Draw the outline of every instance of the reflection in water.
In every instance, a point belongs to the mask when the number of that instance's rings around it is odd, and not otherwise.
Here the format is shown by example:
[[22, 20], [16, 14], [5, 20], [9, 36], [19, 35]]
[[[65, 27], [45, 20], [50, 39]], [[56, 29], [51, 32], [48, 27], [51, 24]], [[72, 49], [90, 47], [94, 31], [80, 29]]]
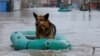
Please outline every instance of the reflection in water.
[[91, 16], [91, 11], [89, 11], [89, 16], [88, 14], [89, 18], [89, 21], [93, 20], [91, 18], [92, 14]]
[[12, 12], [0, 12], [0, 17], [12, 17], [13, 16]]
[[85, 21], [86, 18], [85, 11], [83, 13], [83, 20]]
[[[53, 17], [55, 16], [59, 18], [63, 18], [61, 19], [65, 18], [76, 21], [77, 20], [81, 20], [79, 19], [86, 21], [84, 20], [88, 20], [91, 21], [92, 20], [91, 17], [91, 13], [93, 12], [89, 11], [79, 11], [77, 12], [74, 10], [70, 12], [61, 12], [55, 11], [58, 9], [48, 11], [48, 9], [46, 10], [47, 9], [43, 9], [39, 8], [38, 10], [36, 9], [24, 9], [20, 11], [6, 12], [0, 12], [0, 17], [4, 17], [8, 18], [15, 17], [22, 18], [29, 17], [33, 17], [32, 12], [33, 14], [33, 11], [43, 14], [41, 13], [44, 13], [45, 10], [45, 13], [50, 13], [50, 16]], [[40, 10], [39, 11], [39, 9], [40, 9]], [[82, 19], [82, 18], [83, 18], [84, 19]]]
[[6, 12], [0, 12], [0, 17], [5, 16], [6, 16]]

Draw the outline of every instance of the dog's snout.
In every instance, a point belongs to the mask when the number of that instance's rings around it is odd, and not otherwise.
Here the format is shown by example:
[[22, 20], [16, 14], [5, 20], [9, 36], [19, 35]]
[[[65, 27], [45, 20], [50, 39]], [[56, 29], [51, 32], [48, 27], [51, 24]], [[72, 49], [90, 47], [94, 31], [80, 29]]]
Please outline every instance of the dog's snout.
[[42, 22], [36, 22], [36, 26], [41, 26], [45, 24]]

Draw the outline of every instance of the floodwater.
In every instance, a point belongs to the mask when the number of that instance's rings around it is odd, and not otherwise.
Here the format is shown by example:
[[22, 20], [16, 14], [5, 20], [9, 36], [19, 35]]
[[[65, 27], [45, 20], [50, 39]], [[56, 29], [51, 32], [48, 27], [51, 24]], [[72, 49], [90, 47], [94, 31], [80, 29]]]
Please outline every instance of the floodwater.
[[[25, 9], [21, 11], [16, 11], [9, 13], [11, 12], [5, 13], [0, 13], [0, 56], [94, 56], [92, 55], [97, 56], [99, 56], [100, 54], [100, 48], [99, 50], [100, 44], [100, 20], [99, 22], [100, 15], [99, 11], [93, 11], [89, 13], [88, 11], [84, 12], [76, 10], [75, 10], [68, 12], [58, 12], [58, 8], [33, 8], [29, 9]], [[10, 36], [12, 32], [19, 31], [35, 30], [35, 20], [32, 14], [34, 12], [40, 15], [43, 15], [47, 13], [51, 13], [50, 14], [49, 20], [56, 25], [57, 31], [58, 34], [65, 35], [68, 40], [70, 41], [73, 46], [72, 45], [72, 49], [71, 51], [61, 50], [22, 50], [18, 51], [14, 50], [11, 46], [12, 44], [10, 40]], [[99, 47], [95, 49], [94, 54], [93, 51], [94, 49], [91, 47]], [[91, 17], [88, 16], [91, 15]]]

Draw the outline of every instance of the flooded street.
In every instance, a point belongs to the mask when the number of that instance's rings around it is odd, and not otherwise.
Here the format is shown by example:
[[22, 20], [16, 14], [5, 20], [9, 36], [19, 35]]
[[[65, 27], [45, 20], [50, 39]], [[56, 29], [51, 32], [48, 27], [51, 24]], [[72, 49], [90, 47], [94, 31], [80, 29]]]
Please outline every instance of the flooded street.
[[[25, 9], [21, 11], [16, 11], [9, 13], [10, 12], [6, 13], [0, 13], [0, 56], [94, 56], [92, 55], [96, 56], [100, 56], [100, 48], [99, 50], [100, 46], [100, 11], [93, 11], [90, 13], [91, 15], [91, 17], [89, 17], [89, 12], [87, 10], [86, 12], [75, 10], [68, 12], [58, 12], [58, 8], [32, 8], [30, 9]], [[57, 29], [57, 33], [62, 35], [66, 36], [66, 40], [67, 39], [71, 42], [72, 46], [72, 50], [71, 51], [61, 50], [55, 51], [57, 50], [30, 50], [32, 51], [28, 50], [22, 50], [18, 51], [14, 50], [11, 46], [12, 44], [10, 40], [10, 35], [11, 37], [12, 32], [19, 31], [24, 31], [33, 30], [31, 31], [35, 30], [35, 20], [32, 14], [34, 12], [40, 15], [43, 15], [47, 13], [50, 13], [50, 17], [49, 18], [51, 22], [55, 24]], [[93, 48], [93, 47], [97, 47], [95, 49], [95, 52]], [[94, 52], [93, 54], [93, 50]]]

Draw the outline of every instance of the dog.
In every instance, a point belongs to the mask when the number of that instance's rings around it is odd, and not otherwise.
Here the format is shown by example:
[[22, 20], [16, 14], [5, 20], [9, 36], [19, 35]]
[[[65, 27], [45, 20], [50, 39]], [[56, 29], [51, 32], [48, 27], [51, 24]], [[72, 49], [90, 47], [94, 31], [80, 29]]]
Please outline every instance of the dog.
[[44, 15], [37, 15], [37, 14], [33, 12], [33, 14], [35, 18], [36, 22], [35, 21], [36, 29], [36, 39], [45, 38], [50, 39], [54, 39], [56, 34], [56, 29], [55, 25], [50, 22], [48, 18], [49, 18], [49, 13], [48, 13]]

